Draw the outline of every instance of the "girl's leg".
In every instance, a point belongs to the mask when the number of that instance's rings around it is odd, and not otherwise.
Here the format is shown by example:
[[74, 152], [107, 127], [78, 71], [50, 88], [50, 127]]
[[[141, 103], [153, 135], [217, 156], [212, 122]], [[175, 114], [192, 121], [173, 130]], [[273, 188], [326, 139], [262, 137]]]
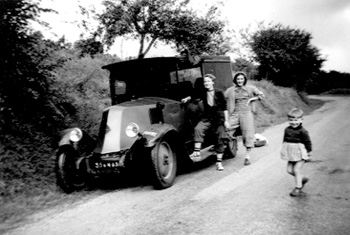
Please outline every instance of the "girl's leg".
[[307, 178], [303, 178], [302, 175], [301, 171], [303, 166], [305, 162], [304, 160], [300, 160], [302, 161], [295, 162], [293, 168], [294, 175], [296, 184], [296, 186], [290, 194], [290, 196], [294, 197], [298, 197], [304, 195], [304, 194], [302, 191], [302, 189], [304, 185], [307, 181]]
[[290, 162], [290, 160], [287, 164], [287, 171], [290, 175], [295, 176], [294, 169], [295, 162]]
[[303, 186], [302, 180], [303, 180], [302, 172], [301, 171], [303, 166], [305, 162], [306, 161], [302, 160], [297, 162], [294, 164], [293, 170], [295, 175], [296, 188], [300, 188], [300, 190]]

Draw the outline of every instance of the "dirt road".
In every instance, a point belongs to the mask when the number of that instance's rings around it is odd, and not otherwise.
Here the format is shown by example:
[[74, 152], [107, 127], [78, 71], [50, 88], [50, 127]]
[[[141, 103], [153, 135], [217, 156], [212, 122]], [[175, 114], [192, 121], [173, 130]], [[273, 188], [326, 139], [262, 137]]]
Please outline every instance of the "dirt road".
[[350, 234], [350, 226], [350, 97], [323, 97], [322, 99], [333, 100], [304, 118], [304, 126], [309, 131], [313, 144], [313, 160], [305, 165], [303, 172], [311, 178], [304, 190], [308, 195], [303, 198], [293, 198], [288, 195], [294, 185], [293, 178], [285, 172], [286, 162], [282, 161], [279, 156], [283, 133], [286, 123], [270, 128], [262, 134], [269, 139], [269, 145], [254, 149], [252, 155], [252, 165], [243, 167], [244, 150], [240, 143], [237, 158], [224, 161], [225, 171], [217, 172], [214, 165], [203, 166], [199, 169], [178, 177], [174, 186], [165, 190], [158, 191], [149, 186], [140, 186], [117, 190], [64, 210], [53, 212], [45, 212], [33, 216], [35, 222], [12, 231], [8, 234], [85, 234], [124, 234], [128, 235], [147, 234], [255, 234]]

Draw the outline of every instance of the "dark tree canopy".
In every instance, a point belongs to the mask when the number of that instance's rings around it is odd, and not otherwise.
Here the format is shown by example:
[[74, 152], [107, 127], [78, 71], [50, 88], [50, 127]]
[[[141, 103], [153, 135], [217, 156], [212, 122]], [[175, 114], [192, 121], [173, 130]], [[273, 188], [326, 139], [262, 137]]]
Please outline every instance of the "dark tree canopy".
[[80, 50], [80, 56], [89, 55], [92, 57], [93, 57], [97, 54], [103, 54], [103, 47], [102, 43], [94, 39], [96, 38], [93, 37], [91, 37], [87, 39], [82, 39], [75, 42], [74, 44], [74, 48]]
[[42, 9], [35, 4], [25, 0], [2, 0], [0, 3], [0, 31], [4, 33], [0, 38], [1, 53], [0, 54], [0, 66], [2, 70], [0, 74], [0, 126], [10, 126], [14, 119], [31, 121], [29, 119], [34, 119], [39, 123], [43, 115], [40, 113], [45, 105], [45, 97], [48, 92], [48, 78], [50, 74], [46, 64], [42, 63], [47, 55], [39, 42], [42, 34], [34, 33], [30, 30], [29, 21], [35, 21], [39, 13], [48, 10]]
[[295, 29], [278, 24], [265, 28], [259, 29], [251, 38], [249, 44], [255, 55], [255, 60], [259, 62], [260, 64], [259, 68], [261, 76], [272, 81], [277, 85], [295, 87], [298, 89], [302, 89], [310, 78], [320, 71], [324, 60], [321, 56], [318, 49], [311, 44], [312, 35], [309, 33], [299, 29]]
[[223, 53], [223, 50], [228, 50], [227, 45], [221, 49], [226, 39], [222, 36], [224, 24], [222, 21], [216, 19], [217, 8], [212, 6], [204, 17], [197, 16], [194, 11], [186, 8], [189, 2], [188, 0], [179, 1], [173, 0], [131, 0], [127, 1], [123, 0], [106, 0], [103, 3], [106, 8], [104, 12], [98, 16], [100, 26], [97, 33], [102, 36], [104, 43], [109, 46], [113, 44], [116, 37], [121, 36], [127, 37], [138, 40], [140, 44], [138, 57], [143, 58], [153, 46], [155, 46], [159, 40], [168, 44], [174, 43], [178, 52], [188, 48], [192, 54], [211, 53]]

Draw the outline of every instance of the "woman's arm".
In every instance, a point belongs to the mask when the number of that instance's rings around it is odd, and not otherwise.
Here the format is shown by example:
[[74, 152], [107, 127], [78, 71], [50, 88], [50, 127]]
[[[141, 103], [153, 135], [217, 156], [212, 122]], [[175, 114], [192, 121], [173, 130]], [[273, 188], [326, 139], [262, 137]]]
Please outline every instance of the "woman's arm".
[[259, 100], [260, 100], [265, 97], [263, 93], [257, 88], [255, 86], [251, 86], [252, 88], [252, 95], [254, 96], [247, 101], [247, 105], [249, 105], [252, 101]]
[[183, 103], [185, 103], [189, 101], [190, 99], [191, 101], [191, 96], [188, 96], [184, 98], [180, 101]]

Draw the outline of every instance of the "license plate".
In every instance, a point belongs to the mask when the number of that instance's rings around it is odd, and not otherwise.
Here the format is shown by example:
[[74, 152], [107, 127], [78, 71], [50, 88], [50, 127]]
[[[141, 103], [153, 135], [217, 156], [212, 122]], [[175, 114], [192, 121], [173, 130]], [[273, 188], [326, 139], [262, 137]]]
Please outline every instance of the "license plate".
[[96, 170], [97, 169], [102, 169], [115, 168], [119, 167], [119, 166], [118, 162], [95, 162], [94, 166]]

